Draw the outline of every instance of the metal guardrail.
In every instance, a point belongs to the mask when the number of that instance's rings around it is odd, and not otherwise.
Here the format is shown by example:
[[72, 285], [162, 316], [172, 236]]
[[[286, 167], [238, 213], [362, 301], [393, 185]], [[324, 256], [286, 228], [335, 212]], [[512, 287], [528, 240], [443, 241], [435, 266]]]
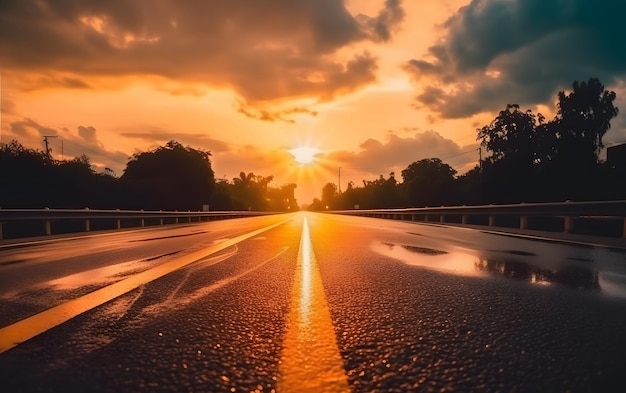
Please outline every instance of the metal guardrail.
[[429, 221], [448, 222], [451, 217], [460, 218], [460, 224], [468, 224], [470, 217], [481, 216], [487, 216], [488, 226], [497, 226], [498, 218], [504, 216], [518, 216], [520, 229], [529, 229], [529, 217], [557, 217], [563, 219], [563, 232], [568, 233], [573, 232], [574, 224], [577, 219], [609, 219], [622, 221], [622, 237], [626, 237], [626, 200], [618, 200], [616, 201], [570, 202], [552, 203], [533, 203], [468, 206], [448, 206], [419, 208], [352, 210], [331, 211], [333, 213], [372, 217], [416, 221]]
[[106, 210], [78, 209], [44, 209], [0, 209], [0, 240], [3, 240], [3, 225], [15, 222], [38, 222], [42, 223], [41, 235], [53, 235], [52, 224], [56, 222], [78, 221], [82, 222], [82, 230], [89, 232], [92, 228], [92, 221], [97, 220], [107, 220], [115, 222], [111, 229], [122, 229], [122, 221], [126, 224], [134, 222], [136, 226], [142, 227], [146, 226], [146, 221], [151, 221], [156, 225], [175, 224], [187, 222], [197, 222], [275, 214], [267, 212], [237, 211], [186, 212], [182, 211], [154, 211], [132, 210]]

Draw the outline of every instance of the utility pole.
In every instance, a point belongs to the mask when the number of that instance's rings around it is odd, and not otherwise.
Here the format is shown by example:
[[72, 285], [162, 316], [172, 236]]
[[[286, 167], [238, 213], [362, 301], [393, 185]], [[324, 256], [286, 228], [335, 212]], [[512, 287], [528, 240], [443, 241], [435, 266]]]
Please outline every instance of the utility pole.
[[51, 158], [51, 150], [49, 147], [49, 143], [48, 138], [57, 138], [57, 136], [55, 135], [44, 135], [43, 138], [44, 144], [45, 142], [46, 152], [48, 158]]
[[479, 146], [478, 151], [479, 149], [479, 183], [480, 181], [479, 190], [479, 201], [482, 205], [483, 197], [483, 181], [482, 160], [482, 146]]
[[338, 170], [338, 192], [341, 193], [341, 167], [339, 167]]

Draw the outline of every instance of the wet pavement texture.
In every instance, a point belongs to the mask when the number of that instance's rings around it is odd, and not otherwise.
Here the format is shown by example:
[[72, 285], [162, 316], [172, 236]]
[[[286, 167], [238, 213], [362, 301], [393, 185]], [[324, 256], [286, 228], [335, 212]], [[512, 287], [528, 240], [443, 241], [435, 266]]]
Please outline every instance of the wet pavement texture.
[[[306, 214], [310, 230], [311, 250], [319, 272], [348, 386], [353, 392], [538, 391], [615, 391], [621, 388], [626, 361], [626, 252], [617, 250], [548, 243], [482, 233], [471, 230], [321, 214]], [[128, 391], [267, 392], [280, 389], [280, 366], [295, 282], [301, 275], [298, 260], [303, 214], [295, 214], [290, 221], [137, 288], [40, 335], [0, 355], [0, 374], [5, 392]], [[95, 285], [107, 285], [110, 275], [94, 273], [83, 287], [70, 285], [80, 272], [68, 267], [67, 274], [57, 274], [45, 294], [34, 284], [23, 289], [19, 295], [1, 297], [5, 310], [20, 309], [20, 317], [45, 309], [47, 301], [52, 303], [87, 292]], [[211, 243], [220, 238], [207, 223], [197, 235], [174, 234], [187, 248]], [[134, 245], [159, 243], [163, 234], [132, 238]], [[0, 251], [0, 258], [17, 259], [29, 248], [18, 248], [10, 257]], [[159, 253], [171, 252], [184, 247], [179, 242], [159, 249]], [[24, 296], [36, 299], [39, 305], [28, 312]], [[134, 274], [130, 264], [120, 275]], [[107, 269], [101, 263], [93, 269]], [[178, 258], [177, 253], [162, 259]]]

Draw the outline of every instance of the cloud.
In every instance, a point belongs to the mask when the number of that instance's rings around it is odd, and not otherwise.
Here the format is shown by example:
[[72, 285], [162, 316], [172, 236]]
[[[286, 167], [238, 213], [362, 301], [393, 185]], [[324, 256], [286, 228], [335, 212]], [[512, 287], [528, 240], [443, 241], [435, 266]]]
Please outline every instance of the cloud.
[[[233, 146], [231, 150], [218, 153], [214, 155], [213, 169], [217, 178], [225, 177], [228, 181], [237, 176], [241, 171], [248, 172], [253, 171], [255, 175], [268, 176], [278, 176], [283, 175], [289, 170], [286, 166], [293, 161], [293, 156], [285, 149], [278, 149], [267, 151], [261, 150], [253, 145], [244, 145], [240, 146]], [[278, 182], [272, 186], [279, 185]]]
[[[376, 59], [367, 54], [350, 54], [350, 45], [365, 41], [389, 41], [405, 15], [399, 0], [388, 0], [378, 16], [372, 17], [350, 15], [342, 0], [282, 0], [270, 1], [244, 0], [184, 2], [172, 0], [154, 2], [138, 0], [118, 1], [79, 0], [7, 0], [0, 3], [0, 61], [5, 69], [41, 74], [39, 83], [30, 86], [61, 86], [77, 88], [91, 88], [93, 78], [109, 76], [158, 76], [184, 84], [233, 89], [250, 104], [302, 97], [320, 97], [324, 99], [351, 92], [375, 81]], [[198, 87], [179, 87], [173, 92], [198, 91]]]
[[[37, 135], [41, 137], [46, 136], [57, 136], [59, 132], [55, 129], [43, 126], [31, 119], [26, 118], [22, 120], [10, 123], [10, 130], [18, 136], [31, 137]], [[35, 131], [36, 133], [32, 132]]]
[[626, 9], [626, 3], [613, 0], [572, 0], [565, 2], [561, 0], [472, 0], [469, 5], [461, 8], [442, 25], [443, 34], [439, 41], [431, 47], [423, 58], [409, 60], [404, 69], [419, 83], [426, 80], [429, 86], [416, 97], [419, 105], [432, 109], [445, 118], [460, 118], [486, 111], [501, 109], [508, 103], [527, 105], [553, 102], [557, 91], [568, 88], [574, 80], [586, 80], [591, 77], [597, 77], [609, 87], [626, 77], [626, 43], [623, 39], [622, 19]]
[[78, 129], [78, 135], [86, 141], [92, 142], [96, 141], [96, 129], [92, 126], [85, 127], [83, 126], [79, 126]]
[[392, 33], [400, 24], [404, 19], [405, 13], [400, 0], [386, 0], [384, 8], [380, 12], [377, 17], [370, 17], [366, 15], [360, 14], [356, 17], [369, 33], [374, 41], [381, 42], [385, 42], [391, 40]]
[[314, 117], [318, 115], [318, 112], [305, 107], [298, 106], [277, 110], [256, 108], [239, 101], [237, 111], [246, 116], [253, 119], [271, 122], [280, 121], [290, 123], [296, 123], [292, 116], [297, 115], [308, 115]]
[[332, 152], [328, 155], [328, 159], [346, 166], [346, 170], [375, 175], [383, 174], [385, 175], [392, 171], [396, 171], [396, 176], [400, 175], [399, 171], [406, 168], [410, 163], [427, 158], [439, 158], [455, 168], [461, 173], [476, 164], [478, 160], [478, 144], [463, 147], [431, 130], [417, 133], [413, 136], [404, 138], [399, 136], [392, 132], [388, 134], [385, 141], [380, 141], [376, 139], [368, 139], [360, 145], [361, 150], [357, 152], [343, 151]]
[[[230, 150], [229, 144], [223, 141], [211, 138], [207, 135], [203, 134], [197, 134], [174, 132], [155, 127], [154, 127], [148, 132], [122, 132], [120, 135], [124, 137], [136, 139], [161, 145], [171, 140], [175, 140], [184, 145], [188, 145], [196, 148], [200, 148], [208, 150], [212, 152], [225, 152]], [[146, 129], [150, 127], [142, 127]]]
[[16, 105], [14, 101], [2, 95], [0, 95], [0, 112], [3, 114], [12, 115], [16, 113]]
[[49, 146], [54, 158], [59, 159], [70, 159], [84, 154], [90, 158], [93, 165], [100, 170], [106, 167], [112, 168], [119, 175], [126, 165], [129, 154], [118, 151], [110, 151], [105, 148], [103, 143], [98, 139], [96, 127], [90, 126], [78, 126], [75, 132], [65, 128], [57, 129], [45, 126], [30, 118], [25, 118], [10, 123], [8, 139], [15, 139], [25, 146], [41, 146], [43, 151], [43, 136], [55, 136], [49, 139]]

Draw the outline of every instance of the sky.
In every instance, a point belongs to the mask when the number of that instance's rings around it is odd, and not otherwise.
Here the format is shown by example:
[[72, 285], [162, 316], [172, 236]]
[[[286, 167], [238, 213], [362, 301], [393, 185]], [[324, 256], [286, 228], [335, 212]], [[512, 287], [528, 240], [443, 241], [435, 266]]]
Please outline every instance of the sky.
[[[438, 157], [462, 174], [478, 164], [477, 129], [490, 123], [509, 103], [544, 114], [548, 120], [554, 116], [557, 92], [570, 90], [573, 81], [598, 77], [608, 90], [617, 92], [616, 106], [622, 109], [603, 141], [606, 147], [626, 141], [626, 46], [623, 29], [626, 2], [615, 0], [201, 0], [3, 0], [0, 4], [0, 144], [16, 139], [26, 147], [44, 150], [43, 136], [47, 136], [54, 158], [67, 159], [86, 154], [99, 172], [109, 167], [120, 177], [130, 157], [174, 140], [191, 147], [210, 151], [216, 177], [230, 180], [242, 171], [275, 178], [271, 185], [297, 184], [296, 196], [300, 204], [309, 204], [327, 182], [339, 184], [343, 190], [351, 180], [357, 185], [394, 172], [398, 181], [408, 164], [426, 158]], [[301, 147], [317, 149], [314, 163], [298, 164], [289, 150]]]

